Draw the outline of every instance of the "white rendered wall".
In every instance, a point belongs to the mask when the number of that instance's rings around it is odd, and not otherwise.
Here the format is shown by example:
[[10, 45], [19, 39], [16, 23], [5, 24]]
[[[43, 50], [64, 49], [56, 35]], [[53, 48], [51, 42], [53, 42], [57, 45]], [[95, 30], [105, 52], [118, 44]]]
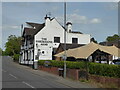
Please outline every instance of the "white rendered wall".
[[72, 43], [72, 38], [78, 38], [78, 44], [86, 44], [90, 43], [90, 38], [92, 37], [88, 34], [81, 34], [71, 33], [67, 33], [67, 41], [66, 39], [67, 43]]
[[[40, 58], [42, 60], [51, 60], [52, 58], [52, 52], [53, 48], [57, 48], [59, 45], [59, 43], [54, 43], [54, 37], [60, 37], [60, 43], [63, 43], [64, 41], [63, 37], [64, 38], [63, 34], [64, 36], [64, 30], [61, 26], [56, 20], [57, 19], [54, 19], [51, 21], [48, 19], [46, 23], [46, 26], [39, 32], [35, 35], [35, 50], [35, 55], [37, 55], [37, 51], [39, 48], [42, 52], [42, 50], [46, 51], [46, 55], [41, 55]], [[39, 41], [40, 40], [41, 42], [42, 38], [46, 38], [47, 40], [45, 41], [50, 41], [53, 43], [47, 43], [48, 45], [47, 46], [41, 45], [41, 43], [36, 42], [38, 40]], [[37, 49], [36, 44], [38, 44], [38, 48]]]
[[[52, 60], [52, 54], [53, 48], [58, 48], [59, 44], [62, 43], [64, 43], [64, 28], [58, 23], [56, 19], [53, 19], [51, 22], [48, 18], [47, 20], [46, 18], [45, 27], [36, 34], [34, 38], [35, 38], [34, 43], [34, 60], [37, 54], [39, 48], [40, 50], [41, 51], [45, 51], [46, 54], [44, 55], [40, 54], [39, 59], [42, 60]], [[72, 45], [72, 38], [78, 38], [78, 44], [86, 44], [90, 43], [90, 35], [88, 34], [81, 34], [71, 33], [67, 33], [66, 42], [67, 43], [71, 43]], [[54, 37], [60, 37], [60, 43], [55, 43], [54, 42]], [[46, 41], [50, 42], [49, 41], [52, 43], [46, 43], [48, 45], [41, 45], [41, 42], [35, 42], [37, 41]], [[36, 45], [37, 43], [37, 47]], [[44, 40], [45, 39], [47, 40]]]

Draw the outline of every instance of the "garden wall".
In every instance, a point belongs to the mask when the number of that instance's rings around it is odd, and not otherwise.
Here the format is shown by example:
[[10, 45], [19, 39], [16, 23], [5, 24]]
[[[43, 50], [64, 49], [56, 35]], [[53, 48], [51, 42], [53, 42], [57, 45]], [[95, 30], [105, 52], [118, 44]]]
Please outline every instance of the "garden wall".
[[[119, 88], [120, 86], [120, 78], [116, 78], [101, 76], [93, 75], [89, 75], [88, 79], [89, 77], [89, 80], [94, 80], [94, 81], [102, 84], [106, 84], [113, 85], [113, 84], [118, 86]], [[79, 80], [80, 78], [80, 70], [78, 69], [71, 69], [67, 68], [66, 75], [67, 78], [70, 78], [75, 80]], [[47, 67], [39, 65], [38, 68], [39, 69], [45, 71], [49, 73], [56, 74], [54, 75], [64, 76], [62, 75], [60, 74], [62, 73], [63, 75], [63, 71], [61, 73], [60, 70], [58, 70], [62, 68], [54, 67]]]

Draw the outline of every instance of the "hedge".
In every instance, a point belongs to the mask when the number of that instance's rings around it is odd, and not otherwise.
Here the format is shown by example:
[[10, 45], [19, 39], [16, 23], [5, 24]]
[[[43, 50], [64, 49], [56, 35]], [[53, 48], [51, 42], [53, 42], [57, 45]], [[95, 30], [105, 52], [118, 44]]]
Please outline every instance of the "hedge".
[[90, 63], [89, 66], [89, 73], [92, 74], [103, 76], [115, 77], [119, 77], [120, 79], [120, 66], [118, 65], [112, 65], [106, 64], [94, 63]]
[[[85, 65], [86, 63], [82, 61], [80, 62], [76, 62], [66, 61], [66, 67], [71, 69], [75, 69], [73, 68], [78, 69], [84, 69], [85, 67]], [[50, 66], [56, 67], [60, 67], [63, 68], [64, 66], [64, 61], [60, 61], [50, 60], [39, 60], [38, 63], [40, 65], [44, 65], [46, 61], [49, 61], [50, 62]]]
[[19, 56], [21, 55], [17, 54], [14, 54], [13, 56], [13, 60], [18, 62], [19, 60]]
[[[83, 62], [85, 61], [76, 62], [66, 61], [66, 67], [72, 69], [81, 69], [82, 70], [88, 68], [89, 72], [89, 74], [93, 74], [102, 76], [115, 77], [120, 78], [120, 65], [112, 65], [104, 64], [89, 62]], [[56, 67], [60, 67], [63, 68], [64, 66], [64, 61], [59, 61], [51, 60], [47, 60], [48, 61], [50, 62], [50, 66]], [[46, 60], [42, 60], [39, 60], [38, 63], [40, 65], [44, 65]]]

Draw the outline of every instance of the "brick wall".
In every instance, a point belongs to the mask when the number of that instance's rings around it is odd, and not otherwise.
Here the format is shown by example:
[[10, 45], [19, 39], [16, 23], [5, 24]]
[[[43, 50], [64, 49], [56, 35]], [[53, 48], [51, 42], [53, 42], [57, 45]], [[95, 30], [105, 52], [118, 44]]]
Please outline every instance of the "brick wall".
[[[76, 69], [67, 69], [66, 73], [66, 77], [71, 78], [75, 80], [76, 80], [80, 79], [78, 77], [78, 71], [80, 70]], [[56, 67], [49, 67], [39, 66], [38, 68], [41, 70], [51, 73], [57, 75], [59, 75], [59, 69]]]
[[69, 78], [73, 78], [71, 79], [78, 80], [79, 79], [79, 75], [78, 77], [79, 73], [78, 75], [79, 69], [67, 69], [66, 77], [67, 76]]
[[118, 86], [119, 88], [120, 86], [120, 78], [116, 78], [108, 77], [93, 75], [89, 75], [89, 79], [91, 80], [95, 80], [93, 81], [103, 84], [107, 84], [112, 85], [113, 84]]
[[59, 75], [59, 72], [57, 67], [50, 67], [38, 66], [39, 69], [53, 74]]
[[[93, 75], [89, 75], [89, 80], [94, 80], [96, 82], [104, 84], [108, 84], [112, 85], [113, 84], [118, 86], [119, 88], [120, 86], [120, 78], [114, 78], [101, 76]], [[79, 71], [81, 70], [77, 69], [68, 69], [67, 67], [66, 77], [76, 80], [79, 80]], [[59, 75], [59, 71], [57, 67], [49, 67], [39, 66], [38, 68], [41, 70], [51, 73], [57, 75]]]

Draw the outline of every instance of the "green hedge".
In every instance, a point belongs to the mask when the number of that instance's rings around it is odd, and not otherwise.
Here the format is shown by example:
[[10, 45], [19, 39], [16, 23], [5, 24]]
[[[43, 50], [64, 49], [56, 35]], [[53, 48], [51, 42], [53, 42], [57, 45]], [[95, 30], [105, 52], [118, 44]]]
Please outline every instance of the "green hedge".
[[110, 65], [106, 64], [94, 63], [90, 63], [89, 66], [89, 73], [92, 74], [103, 76], [116, 77], [120, 77], [120, 66], [118, 65]]
[[[84, 69], [86, 65], [85, 64], [87, 63], [80, 61], [82, 62], [76, 62], [66, 61], [66, 66], [67, 68], [76, 69]], [[49, 61], [50, 62], [50, 66], [57, 67], [62, 67], [60, 68], [64, 67], [64, 61], [60, 61], [50, 60], [39, 60], [38, 63], [40, 65], [44, 65], [45, 63], [45, 61]]]
[[13, 60], [18, 62], [19, 60], [19, 56], [21, 55], [17, 54], [14, 54], [13, 56]]
[[[66, 61], [67, 68], [76, 69], [82, 69], [80, 70], [86, 69], [86, 65], [87, 66], [90, 74], [93, 74], [103, 76], [116, 77], [120, 78], [120, 65], [114, 65], [102, 64], [98, 63], [86, 62], [83, 61], [77, 62]], [[50, 66], [59, 67], [63, 68], [64, 64], [64, 61], [59, 61], [49, 60], [50, 64]], [[38, 63], [40, 65], [44, 65], [45, 63], [44, 64], [45, 60], [39, 60]]]

